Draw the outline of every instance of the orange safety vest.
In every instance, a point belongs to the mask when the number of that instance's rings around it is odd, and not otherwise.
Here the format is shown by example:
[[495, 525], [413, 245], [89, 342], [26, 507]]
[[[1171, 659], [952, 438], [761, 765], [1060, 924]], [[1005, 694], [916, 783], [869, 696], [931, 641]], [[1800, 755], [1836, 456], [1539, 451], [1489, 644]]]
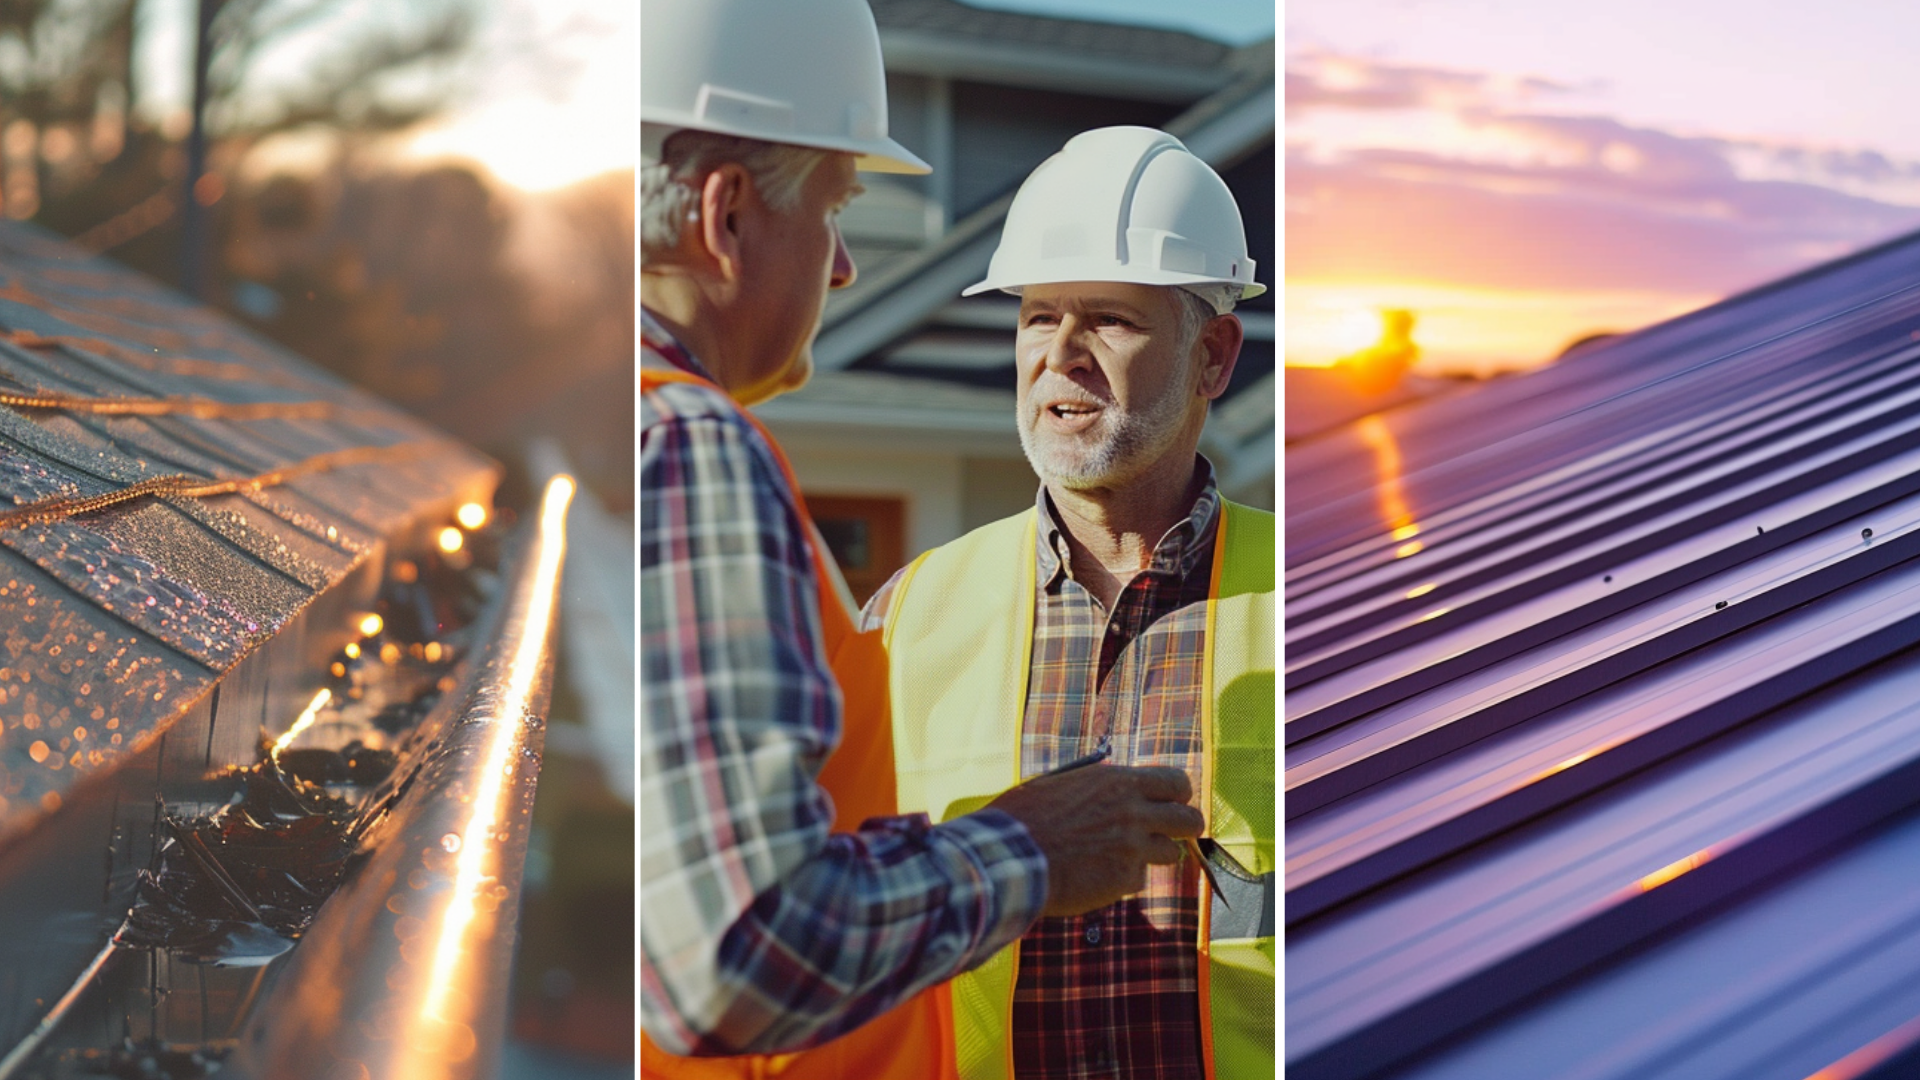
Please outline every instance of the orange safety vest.
[[[816, 780], [833, 798], [836, 831], [854, 831], [867, 817], [895, 815], [897, 808], [886, 655], [879, 631], [857, 633], [852, 613], [834, 589], [839, 574], [822, 549], [790, 464], [767, 428], [748, 412], [739, 411], [766, 439], [788, 483], [807, 535], [815, 568], [824, 645], [843, 698], [842, 736]], [[852, 1032], [809, 1050], [783, 1054], [696, 1058], [670, 1055], [641, 1033], [641, 1076], [672, 1080], [957, 1080], [948, 986], [944, 983], [926, 990]], [[670, 382], [704, 385], [724, 394], [714, 383], [687, 372], [640, 369], [643, 393]]]

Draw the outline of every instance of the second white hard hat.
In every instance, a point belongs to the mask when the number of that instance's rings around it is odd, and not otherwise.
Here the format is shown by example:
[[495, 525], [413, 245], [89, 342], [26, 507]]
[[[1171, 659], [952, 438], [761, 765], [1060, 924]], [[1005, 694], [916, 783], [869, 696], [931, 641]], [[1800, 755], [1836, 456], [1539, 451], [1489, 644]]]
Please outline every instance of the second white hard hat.
[[856, 154], [856, 168], [880, 172], [928, 173], [931, 167], [889, 136], [885, 81], [877, 27], [866, 0], [643, 0], [641, 86], [643, 157], [658, 161], [660, 145], [672, 131], [688, 129]]
[[1015, 195], [985, 279], [964, 290], [963, 295], [1049, 283], [1108, 281], [1183, 287], [1205, 295], [1226, 291], [1245, 299], [1267, 291], [1254, 280], [1255, 263], [1248, 255], [1242, 218], [1231, 192], [1221, 178], [1171, 134], [1143, 127], [1109, 127], [1081, 133], [1035, 169]]

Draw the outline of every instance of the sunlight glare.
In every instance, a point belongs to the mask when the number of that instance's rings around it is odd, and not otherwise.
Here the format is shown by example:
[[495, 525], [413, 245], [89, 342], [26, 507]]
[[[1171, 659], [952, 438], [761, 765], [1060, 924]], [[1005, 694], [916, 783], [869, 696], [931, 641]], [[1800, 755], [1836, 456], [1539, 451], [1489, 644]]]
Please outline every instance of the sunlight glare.
[[536, 561], [528, 586], [528, 608], [500, 696], [470, 804], [473, 809], [463, 828], [444, 849], [457, 855], [446, 915], [441, 919], [419, 1011], [411, 1019], [403, 1046], [410, 1054], [398, 1075], [423, 1078], [454, 1075], [450, 1065], [472, 1052], [474, 1021], [459, 990], [471, 935], [476, 941], [488, 931], [481, 918], [494, 910], [480, 902], [480, 892], [495, 880], [491, 871], [507, 833], [498, 828], [514, 788], [509, 784], [546, 653], [566, 542], [565, 517], [576, 486], [570, 476], [559, 475], [549, 483], [543, 499]]
[[319, 710], [327, 705], [331, 699], [331, 692], [326, 689], [320, 689], [294, 723], [273, 745], [270, 756], [276, 761], [281, 752], [287, 748], [297, 736], [313, 724]]

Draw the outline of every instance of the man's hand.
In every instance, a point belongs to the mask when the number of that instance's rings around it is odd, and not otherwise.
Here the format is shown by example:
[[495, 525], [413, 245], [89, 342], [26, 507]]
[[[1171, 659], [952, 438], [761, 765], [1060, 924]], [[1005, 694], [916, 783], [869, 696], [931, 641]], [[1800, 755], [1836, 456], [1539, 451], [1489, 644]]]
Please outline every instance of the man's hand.
[[1193, 795], [1186, 773], [1169, 767], [1100, 765], [1032, 779], [1009, 790], [987, 805], [1011, 815], [1023, 824], [1048, 859], [1049, 888], [1045, 916], [1068, 916], [1102, 908], [1144, 888], [1147, 864], [1173, 864], [1181, 855], [1180, 838], [1200, 836], [1205, 824], [1201, 812], [1185, 804]]

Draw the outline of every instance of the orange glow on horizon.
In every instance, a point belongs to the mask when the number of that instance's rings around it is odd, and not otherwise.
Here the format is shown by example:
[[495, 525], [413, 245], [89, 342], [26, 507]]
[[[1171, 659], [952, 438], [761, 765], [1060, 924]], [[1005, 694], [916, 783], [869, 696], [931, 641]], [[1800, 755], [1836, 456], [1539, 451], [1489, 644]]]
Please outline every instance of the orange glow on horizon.
[[1609, 289], [1523, 289], [1384, 278], [1325, 278], [1294, 274], [1285, 281], [1285, 365], [1298, 368], [1325, 368], [1378, 340], [1380, 312], [1399, 308], [1418, 314], [1419, 356], [1412, 371], [1427, 375], [1457, 373], [1484, 377], [1503, 372], [1529, 370], [1553, 362], [1569, 345], [1598, 331], [1627, 331], [1663, 321], [1720, 299], [1714, 294], [1680, 295], [1649, 290]]

